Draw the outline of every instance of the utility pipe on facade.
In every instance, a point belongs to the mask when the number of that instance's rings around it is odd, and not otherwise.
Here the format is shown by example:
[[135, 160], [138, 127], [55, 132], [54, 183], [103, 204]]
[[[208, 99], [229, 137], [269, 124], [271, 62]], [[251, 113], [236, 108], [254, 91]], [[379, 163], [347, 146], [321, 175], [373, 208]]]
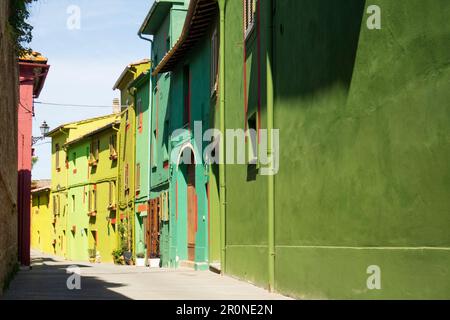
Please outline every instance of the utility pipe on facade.
[[220, 116], [220, 130], [222, 134], [220, 145], [219, 183], [220, 185], [220, 223], [221, 229], [220, 233], [221, 251], [221, 270], [222, 276], [226, 271], [226, 218], [225, 220], [226, 212], [226, 182], [225, 151], [225, 81], [225, 14], [226, 0], [218, 0], [220, 15], [220, 43], [219, 66], [219, 96], [220, 100], [219, 104]]
[[275, 195], [274, 174], [273, 140], [274, 116], [274, 89], [272, 63], [273, 37], [273, 0], [269, 0], [264, 3], [266, 7], [267, 24], [266, 31], [267, 42], [266, 47], [266, 57], [267, 105], [267, 112], [268, 144], [268, 159], [270, 159], [270, 163], [271, 169], [268, 178], [268, 262], [269, 284], [269, 290], [274, 292], [275, 278], [275, 206], [274, 199]]
[[[119, 179], [120, 175], [119, 173], [121, 166], [121, 157], [119, 157], [118, 160], [119, 165], [117, 167], [118, 172], [117, 173], [117, 178], [114, 191], [115, 191], [114, 198], [115, 196], [115, 202], [117, 207], [116, 216], [116, 220], [117, 218], [117, 213], [120, 209], [119, 196], [120, 189], [119, 188]], [[117, 151], [120, 155], [120, 138], [121, 140], [120, 132], [120, 128], [116, 128], [114, 123], [113, 122], [112, 129], [117, 133], [116, 136], [116, 153]], [[116, 241], [117, 248], [121, 248], [120, 236], [120, 232], [117, 232]], [[121, 112], [118, 116], [122, 117], [123, 112]]]
[[[153, 47], [153, 43], [154, 45], [153, 39], [147, 38], [142, 35], [142, 28], [138, 33], [139, 38], [144, 40], [150, 42], [151, 46], [150, 53], [150, 67], [149, 74], [150, 72], [149, 83], [149, 106], [148, 110], [149, 114], [149, 123], [148, 127], [149, 131], [148, 133], [149, 141], [149, 148], [148, 155], [147, 159], [151, 160], [151, 153], [153, 148], [152, 143], [152, 127], [153, 93], [153, 77], [151, 69], [153, 68], [153, 63], [156, 63], [152, 59]], [[150, 167], [149, 166], [148, 174], [148, 178], [149, 186], [148, 184], [149, 191], [148, 189], [147, 209], [147, 213], [149, 216], [150, 206], [151, 193], [152, 187], [151, 176], [152, 176]], [[135, 233], [135, 222], [133, 225], [133, 238], [136, 244]], [[158, 121], [158, 119], [155, 120]]]
[[[133, 257], [136, 258], [136, 241], [135, 237], [136, 233], [136, 194], [132, 194], [133, 204], [133, 213], [132, 211], [133, 216], [131, 230], [132, 228], [132, 238], [131, 249]], [[133, 97], [133, 101], [135, 100], [136, 89], [132, 88], [132, 90], [128, 89], [128, 93]], [[135, 153], [136, 151], [135, 149], [136, 143], [134, 138], [133, 151], [133, 156], [132, 165], [135, 166]], [[128, 220], [128, 225], [130, 222], [131, 218], [127, 217]], [[129, 225], [127, 226], [127, 231], [128, 232]], [[134, 101], [133, 104], [133, 108], [135, 108], [134, 103]], [[129, 108], [130, 106], [131, 105], [126, 106]], [[129, 241], [128, 239], [128, 247], [129, 245]], [[128, 205], [130, 203], [127, 203], [127, 207]], [[136, 119], [136, 113], [134, 116], [135, 116]], [[132, 133], [135, 135], [135, 132]], [[129, 235], [127, 238], [129, 239]], [[136, 185], [136, 180], [135, 183]]]

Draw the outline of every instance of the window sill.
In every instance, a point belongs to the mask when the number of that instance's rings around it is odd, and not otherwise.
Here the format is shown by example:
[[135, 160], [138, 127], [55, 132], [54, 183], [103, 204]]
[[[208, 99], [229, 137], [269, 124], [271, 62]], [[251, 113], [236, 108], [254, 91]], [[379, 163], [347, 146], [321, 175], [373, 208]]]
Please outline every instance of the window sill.
[[91, 211], [93, 212], [89, 212], [87, 215], [90, 217], [96, 217], [97, 215], [97, 211]]
[[97, 161], [89, 162], [89, 166], [92, 167], [96, 167], [98, 164], [98, 159]]

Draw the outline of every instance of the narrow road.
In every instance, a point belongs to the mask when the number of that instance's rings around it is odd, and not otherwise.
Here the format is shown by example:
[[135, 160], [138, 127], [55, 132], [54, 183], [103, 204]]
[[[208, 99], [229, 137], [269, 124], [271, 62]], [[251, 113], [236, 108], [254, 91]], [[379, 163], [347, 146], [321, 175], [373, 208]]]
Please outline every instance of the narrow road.
[[[208, 271], [201, 272], [188, 269], [154, 269], [125, 266], [118, 266], [111, 264], [98, 264], [70, 262], [56, 257], [43, 255], [37, 252], [32, 252], [32, 270], [19, 271], [2, 298], [6, 300], [22, 299], [77, 300], [125, 300], [129, 299], [140, 300], [274, 300], [287, 298], [277, 294], [273, 294], [247, 283], [226, 276], [224, 277]], [[78, 266], [81, 274], [81, 290], [69, 290], [67, 286], [67, 279], [72, 275], [67, 273], [67, 268], [74, 265]]]

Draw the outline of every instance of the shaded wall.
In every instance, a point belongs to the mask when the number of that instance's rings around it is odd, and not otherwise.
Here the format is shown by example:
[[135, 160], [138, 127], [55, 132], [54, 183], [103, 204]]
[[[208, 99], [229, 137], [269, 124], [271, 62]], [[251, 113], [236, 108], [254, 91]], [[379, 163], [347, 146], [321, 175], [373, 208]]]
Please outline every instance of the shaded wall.
[[[285, 0], [275, 2], [274, 26], [275, 128], [280, 129], [280, 170], [275, 179], [275, 290], [300, 298], [448, 298], [450, 294], [450, 238], [447, 230], [450, 225], [450, 182], [449, 107], [450, 53], [448, 49], [450, 5], [444, 0], [422, 1], [417, 0], [389, 1], [384, 0], [339, 2], [330, 0], [311, 1]], [[227, 166], [227, 272], [259, 284], [267, 286], [267, 178], [257, 176], [255, 181], [245, 181], [245, 167]], [[228, 1], [226, 20], [226, 124], [228, 128], [243, 127], [245, 119], [243, 85], [242, 8], [238, 2]], [[372, 4], [378, 4], [382, 11], [382, 30], [368, 30], [366, 8]], [[382, 290], [367, 289], [367, 267], [377, 265], [381, 268]], [[265, 69], [261, 67], [263, 100], [261, 106], [262, 128], [265, 123]], [[249, 92], [252, 92], [252, 70], [248, 70]], [[261, 36], [261, 50], [264, 54], [265, 40]], [[262, 30], [268, 27], [262, 14]]]
[[31, 212], [31, 247], [47, 254], [54, 254], [55, 252], [52, 242], [54, 230], [53, 227], [53, 220], [54, 218], [50, 201], [51, 196], [49, 190], [32, 193]]
[[0, 161], [1, 165], [0, 170], [0, 215], [0, 262], [0, 295], [7, 278], [17, 264], [17, 124], [18, 72], [14, 52], [6, 28], [9, 1], [0, 1], [0, 80], [0, 110], [3, 110], [0, 114]]

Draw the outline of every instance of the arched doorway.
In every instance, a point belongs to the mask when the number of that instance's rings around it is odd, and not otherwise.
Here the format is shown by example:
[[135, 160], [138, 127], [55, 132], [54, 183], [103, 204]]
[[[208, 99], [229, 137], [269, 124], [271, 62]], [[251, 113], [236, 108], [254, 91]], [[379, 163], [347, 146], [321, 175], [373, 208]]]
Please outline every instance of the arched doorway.
[[173, 189], [172, 191], [174, 208], [172, 225], [173, 237], [174, 242], [172, 242], [174, 249], [172, 259], [176, 266], [191, 267], [198, 269], [204, 268], [207, 264], [208, 237], [207, 224], [207, 202], [203, 167], [194, 146], [188, 142], [179, 147], [176, 170], [174, 174]]
[[186, 174], [187, 192], [186, 196], [187, 202], [187, 245], [188, 261], [195, 262], [196, 237], [197, 229], [197, 217], [198, 213], [197, 210], [198, 206], [197, 205], [196, 182], [195, 175], [196, 167], [194, 155], [191, 149], [188, 149], [183, 152], [187, 152], [191, 154], [190, 159], [190, 163], [185, 164], [186, 168]]

